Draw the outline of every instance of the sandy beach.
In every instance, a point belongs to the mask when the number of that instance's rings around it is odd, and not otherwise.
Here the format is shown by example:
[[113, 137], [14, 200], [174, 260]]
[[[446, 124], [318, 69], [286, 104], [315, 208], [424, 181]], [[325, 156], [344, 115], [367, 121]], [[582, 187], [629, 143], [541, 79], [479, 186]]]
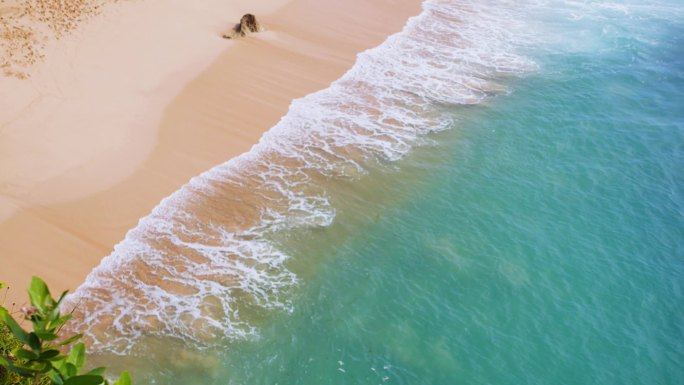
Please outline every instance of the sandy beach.
[[[12, 285], [6, 304], [25, 301], [24, 289], [33, 274], [45, 278], [54, 291], [73, 290], [125, 234], [160, 201], [197, 174], [246, 151], [285, 114], [292, 100], [325, 87], [352, 66], [356, 53], [380, 44], [389, 34], [399, 31], [410, 16], [420, 13], [420, 1], [271, 0], [263, 2], [207, 0], [189, 3], [176, 0], [144, 0], [109, 3], [57, 40], [53, 38], [41, 41], [43, 58], [25, 67], [26, 79], [5, 74], [0, 79], [0, 280]], [[220, 38], [246, 11], [256, 14], [266, 31], [233, 41]], [[11, 4], [0, 3], [3, 18], [12, 14]]]

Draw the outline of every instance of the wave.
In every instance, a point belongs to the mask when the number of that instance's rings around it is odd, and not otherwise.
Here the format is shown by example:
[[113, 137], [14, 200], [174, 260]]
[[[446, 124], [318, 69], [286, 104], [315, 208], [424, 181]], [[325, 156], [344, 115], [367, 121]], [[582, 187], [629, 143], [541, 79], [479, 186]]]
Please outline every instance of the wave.
[[389, 165], [406, 156], [414, 147], [431, 142], [428, 134], [454, 127], [453, 118], [445, 110], [454, 106], [477, 104], [506, 90], [506, 79], [535, 69], [535, 62], [516, 53], [523, 27], [510, 14], [515, 6], [473, 5], [460, 1], [426, 0], [421, 14], [410, 19], [402, 31], [375, 48], [359, 54], [353, 68], [327, 88], [292, 102], [287, 114], [248, 152], [195, 177], [159, 205], [137, 224], [68, 299], [67, 307], [78, 303], [74, 327], [84, 331], [94, 349], [122, 354], [131, 352], [141, 337], [176, 337], [204, 348], [222, 340], [243, 338], [258, 333], [253, 321], [273, 310], [292, 311], [291, 292], [299, 278], [287, 268], [288, 257], [269, 237], [275, 233], [332, 225], [336, 213], [326, 189], [332, 180], [361, 183], [371, 165]]

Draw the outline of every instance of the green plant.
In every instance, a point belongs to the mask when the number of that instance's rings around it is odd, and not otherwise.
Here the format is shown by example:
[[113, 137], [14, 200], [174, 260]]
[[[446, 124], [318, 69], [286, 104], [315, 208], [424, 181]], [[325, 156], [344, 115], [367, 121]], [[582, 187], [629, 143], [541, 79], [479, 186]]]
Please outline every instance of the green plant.
[[[0, 355], [6, 355], [10, 354], [12, 350], [21, 347], [21, 343], [15, 338], [6, 326], [0, 323]], [[25, 379], [15, 373], [8, 372], [6, 368], [0, 366], [0, 385], [29, 385], [34, 384], [33, 379]], [[38, 382], [39, 385], [51, 385], [50, 379], [46, 376], [41, 376]]]
[[[68, 292], [63, 292], [57, 301], [52, 297], [47, 286], [43, 280], [34, 276], [28, 291], [32, 307], [22, 309], [25, 319], [30, 321], [32, 325], [32, 331], [24, 330], [16, 321], [5, 307], [0, 306], [0, 325], [6, 326], [17, 341], [8, 354], [4, 352], [0, 357], [0, 367], [37, 385], [41, 379], [47, 377], [52, 385], [109, 385], [108, 381], [103, 377], [104, 367], [96, 368], [85, 373], [80, 373], [85, 361], [85, 345], [81, 342], [76, 342], [82, 338], [82, 333], [66, 337], [59, 334], [63, 326], [71, 318], [71, 314], [61, 315], [60, 305]], [[130, 375], [124, 371], [121, 376], [113, 385], [131, 385]], [[61, 350], [69, 350], [69, 354], [63, 354]]]

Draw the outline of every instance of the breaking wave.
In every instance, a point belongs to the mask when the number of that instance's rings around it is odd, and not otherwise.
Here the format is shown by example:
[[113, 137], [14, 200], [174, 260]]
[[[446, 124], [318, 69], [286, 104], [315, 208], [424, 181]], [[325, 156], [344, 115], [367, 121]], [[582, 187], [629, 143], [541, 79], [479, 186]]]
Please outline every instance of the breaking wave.
[[272, 311], [291, 311], [290, 292], [299, 280], [287, 267], [288, 256], [268, 238], [275, 233], [305, 228], [330, 226], [336, 215], [326, 188], [332, 180], [361, 183], [371, 165], [387, 166], [406, 156], [414, 147], [431, 142], [428, 134], [454, 127], [453, 119], [444, 112], [447, 107], [478, 104], [489, 97], [506, 91], [505, 80], [536, 68], [533, 61], [516, 53], [523, 27], [510, 14], [515, 7], [470, 5], [457, 1], [426, 0], [421, 14], [409, 20], [403, 31], [388, 38], [381, 46], [359, 54], [356, 63], [345, 75], [325, 89], [292, 102], [288, 113], [248, 152], [199, 175], [163, 201], [118, 244], [68, 300], [68, 306], [78, 303], [75, 327], [85, 331], [94, 349], [126, 354], [142, 336], [174, 336], [204, 348], [224, 339], [237, 339], [258, 333], [251, 319]]

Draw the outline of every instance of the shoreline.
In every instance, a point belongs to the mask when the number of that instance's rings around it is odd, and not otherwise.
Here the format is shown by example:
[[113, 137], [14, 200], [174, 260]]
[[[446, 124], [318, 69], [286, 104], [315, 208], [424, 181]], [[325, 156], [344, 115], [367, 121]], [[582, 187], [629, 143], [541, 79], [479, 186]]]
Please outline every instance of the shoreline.
[[[420, 12], [421, 1], [403, 1], [400, 5], [387, 2], [371, 5], [358, 1], [345, 2], [330, 0], [323, 4], [310, 0], [295, 0], [257, 17], [268, 31], [230, 42], [219, 38], [221, 44], [227, 43], [201, 72], [174, 91], [174, 80], [166, 79], [155, 91], [171, 96], [165, 106], [157, 106], [162, 112], [157, 124], [151, 124], [149, 109], [135, 119], [148, 122], [135, 127], [147, 130], [128, 139], [134, 140], [143, 135], [152, 136], [150, 152], [124, 177], [105, 179], [111, 186], [62, 203], [18, 203], [19, 209], [0, 222], [0, 264], [10, 267], [4, 269], [13, 288], [8, 295], [7, 303], [26, 300], [23, 290], [33, 274], [42, 276], [55, 291], [74, 290], [136, 223], [164, 198], [168, 196], [194, 176], [214, 166], [249, 150], [287, 111], [292, 100], [326, 87], [350, 68], [359, 52], [378, 45], [389, 35], [400, 30], [408, 18]], [[75, 187], [66, 177], [64, 189]], [[0, 213], [7, 212], [8, 204], [1, 204]]]

